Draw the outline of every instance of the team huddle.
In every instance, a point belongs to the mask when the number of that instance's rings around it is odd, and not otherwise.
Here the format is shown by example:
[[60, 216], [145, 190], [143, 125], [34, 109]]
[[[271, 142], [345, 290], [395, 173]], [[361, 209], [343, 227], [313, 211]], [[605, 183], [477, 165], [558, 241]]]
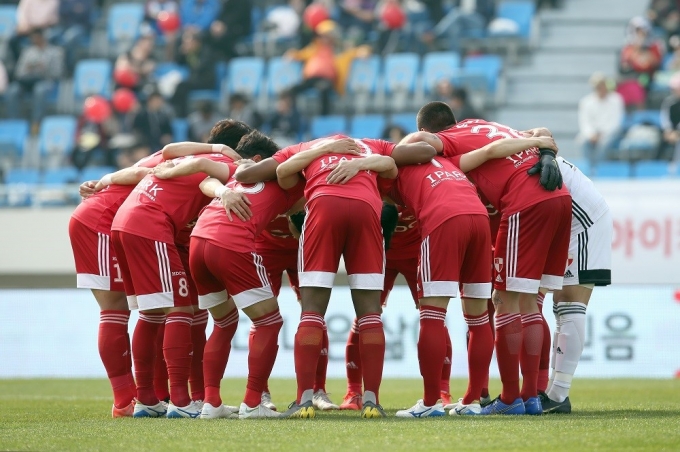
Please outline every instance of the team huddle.
[[[312, 418], [318, 410], [359, 410], [363, 418], [386, 417], [379, 399], [386, 343], [381, 314], [398, 273], [405, 277], [419, 313], [418, 363], [423, 381], [423, 396], [413, 407], [395, 412], [401, 418], [468, 415], [570, 413], [569, 390], [585, 341], [585, 310], [594, 286], [610, 284], [612, 220], [606, 202], [578, 169], [557, 155], [557, 148], [547, 128], [519, 132], [500, 124], [479, 120], [457, 121], [446, 103], [432, 102], [422, 107], [417, 116], [418, 130], [398, 143], [336, 135], [279, 149], [272, 140], [240, 121], [222, 120], [213, 127], [208, 143], [173, 143], [129, 168], [81, 184], [82, 202], [74, 212], [69, 227], [79, 288], [91, 289], [101, 309], [97, 346], [114, 394], [112, 417], [225, 418]], [[341, 257], [344, 261], [356, 317], [346, 345], [347, 392], [341, 404], [333, 404], [325, 390], [329, 340], [324, 318]], [[267, 384], [277, 356], [279, 333], [283, 324], [277, 300], [285, 271], [303, 309], [293, 344], [298, 395], [285, 411], [276, 410]], [[219, 390], [241, 309], [250, 319], [247, 386], [239, 407], [224, 405]], [[459, 294], [468, 331], [468, 389], [456, 402], [449, 392], [452, 348], [445, 322], [449, 300]], [[495, 349], [502, 385], [502, 393], [492, 401], [488, 390], [489, 368]], [[541, 311], [545, 292], [552, 290], [557, 327], [553, 338]], [[132, 338], [127, 337], [130, 308], [141, 311]], [[208, 313], [215, 326], [206, 340]]]

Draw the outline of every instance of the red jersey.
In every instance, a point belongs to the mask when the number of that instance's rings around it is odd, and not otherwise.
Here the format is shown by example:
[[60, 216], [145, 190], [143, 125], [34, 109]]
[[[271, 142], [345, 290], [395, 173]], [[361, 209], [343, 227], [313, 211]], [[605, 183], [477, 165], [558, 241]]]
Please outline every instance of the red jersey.
[[[539, 152], [537, 148], [532, 148], [502, 159], [492, 159], [467, 174], [479, 189], [495, 208], [499, 210], [505, 215], [513, 214], [527, 207], [548, 199], [570, 195], [565, 187], [551, 192], [544, 189], [540, 184], [540, 178], [536, 176], [531, 176], [526, 173], [539, 159]], [[508, 138], [523, 138], [519, 132], [500, 124], [477, 119], [463, 121], [444, 131], [436, 133], [444, 145], [443, 155], [452, 159], [453, 164], [458, 166], [461, 155], [483, 147], [497, 139]]]
[[[121, 206], [113, 221], [112, 230], [117, 230], [143, 237], [152, 240], [168, 243], [173, 243], [187, 225], [198, 217], [199, 211], [209, 203], [211, 199], [203, 195], [199, 187], [200, 183], [208, 176], [204, 173], [197, 173], [192, 175], [170, 179], [158, 179], [153, 174], [148, 175], [136, 186], [131, 194]], [[195, 157], [207, 158], [213, 161], [229, 164], [232, 174], [236, 167], [231, 159], [221, 154], [204, 154]], [[188, 156], [174, 160], [181, 161], [195, 156]]]
[[[112, 184], [88, 198], [78, 205], [72, 215], [75, 218], [85, 225], [99, 233], [110, 235], [111, 227], [114, 217], [122, 204], [134, 189], [134, 185], [120, 185]], [[141, 167], [152, 168], [163, 161], [162, 152], [158, 152], [143, 158], [133, 165]]]
[[445, 158], [433, 158], [430, 163], [401, 167], [393, 192], [396, 198], [402, 200], [403, 204], [413, 209], [419, 222], [422, 237], [427, 237], [439, 226], [450, 218], [461, 215], [477, 214], [488, 216], [486, 209], [480, 200], [474, 187], [467, 178], [464, 173]]
[[286, 214], [282, 213], [272, 220], [256, 238], [256, 246], [258, 250], [262, 249], [271, 250], [297, 250], [299, 242], [291, 233], [288, 226], [288, 219]]
[[243, 253], [254, 251], [256, 246], [255, 239], [278, 215], [286, 212], [303, 196], [304, 182], [300, 181], [296, 186], [288, 190], [282, 189], [276, 181], [261, 182], [254, 184], [241, 184], [232, 177], [227, 186], [228, 188], [246, 193], [251, 203], [250, 208], [253, 214], [249, 221], [243, 221], [232, 214], [233, 221], [230, 221], [225, 212], [220, 199], [216, 198], [203, 210], [192, 233], [192, 237], [199, 237], [207, 240], [216, 246]]
[[[356, 140], [361, 150], [361, 156], [338, 154], [327, 154], [314, 160], [303, 170], [302, 174], [307, 181], [305, 191], [305, 196], [308, 201], [320, 196], [333, 196], [361, 200], [372, 206], [379, 217], [381, 215], [382, 203], [377, 184], [377, 173], [370, 171], [362, 171], [343, 185], [326, 183], [326, 179], [329, 173], [337, 166], [340, 161], [357, 159], [376, 154], [390, 156], [395, 145], [386, 141], [371, 139]], [[277, 152], [273, 157], [277, 162], [282, 163], [293, 155], [311, 148], [325, 140], [348, 138], [341, 135], [336, 135], [329, 138], [324, 138], [287, 147]]]
[[399, 214], [397, 225], [390, 243], [390, 248], [386, 253], [386, 260], [394, 260], [418, 258], [420, 250], [421, 240], [420, 232], [418, 222], [414, 211], [410, 208], [398, 206]]

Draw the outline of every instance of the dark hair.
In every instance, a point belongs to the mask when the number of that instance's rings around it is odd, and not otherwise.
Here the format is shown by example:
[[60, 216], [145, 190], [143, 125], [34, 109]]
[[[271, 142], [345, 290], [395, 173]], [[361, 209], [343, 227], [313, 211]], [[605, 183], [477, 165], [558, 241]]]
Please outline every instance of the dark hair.
[[449, 105], [443, 102], [434, 101], [422, 106], [417, 115], [417, 126], [418, 130], [423, 130], [434, 133], [444, 130], [456, 124], [456, 119]]
[[242, 137], [235, 150], [238, 153], [245, 158], [251, 158], [259, 154], [263, 159], [270, 157], [279, 150], [279, 146], [270, 138], [255, 129], [253, 131]]
[[251, 132], [253, 129], [242, 121], [238, 121], [231, 119], [225, 119], [217, 122], [212, 128], [207, 142], [210, 144], [222, 144], [230, 147], [233, 149], [237, 147], [241, 138]]

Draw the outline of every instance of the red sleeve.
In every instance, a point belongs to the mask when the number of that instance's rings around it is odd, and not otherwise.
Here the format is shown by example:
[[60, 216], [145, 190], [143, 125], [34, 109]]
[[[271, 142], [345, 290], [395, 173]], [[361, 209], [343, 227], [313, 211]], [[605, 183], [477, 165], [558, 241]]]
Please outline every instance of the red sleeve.
[[375, 154], [386, 156], [391, 156], [396, 144], [388, 141], [376, 139], [361, 139], [361, 141], [368, 145]]
[[295, 144], [297, 145], [292, 145], [278, 151], [272, 157], [276, 162], [280, 164], [289, 159], [293, 155], [299, 152], [301, 148], [302, 144]]
[[388, 195], [389, 197], [389, 194], [395, 184], [396, 179], [393, 179], [378, 177], [377, 182], [379, 193], [382, 195]]
[[442, 142], [443, 146], [443, 150], [442, 154], [447, 157], [452, 157], [463, 153], [460, 149], [457, 139], [453, 136], [442, 132], [434, 133]]
[[449, 160], [452, 163], [458, 168], [460, 168], [460, 161], [462, 157], [462, 154], [458, 154], [450, 157]]

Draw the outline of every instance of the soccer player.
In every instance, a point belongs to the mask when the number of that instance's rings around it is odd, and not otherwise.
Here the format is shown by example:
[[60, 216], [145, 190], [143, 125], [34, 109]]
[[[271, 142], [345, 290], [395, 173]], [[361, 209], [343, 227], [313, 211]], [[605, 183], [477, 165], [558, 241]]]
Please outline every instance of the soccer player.
[[[276, 216], [284, 213], [302, 198], [304, 183], [300, 183], [286, 191], [273, 181], [244, 186], [233, 179], [235, 164], [223, 164], [212, 165], [202, 157], [170, 167], [156, 169], [156, 177], [167, 178], [184, 177], [197, 173], [205, 172], [213, 177], [201, 183], [201, 191], [216, 198], [202, 212], [192, 233], [190, 263], [199, 294], [199, 307], [210, 309], [216, 328], [207, 343], [205, 353], [206, 400], [201, 415], [203, 419], [234, 417], [232, 413], [224, 407], [218, 390], [229, 357], [229, 345], [237, 327], [239, 307], [253, 322], [253, 330], [249, 346], [249, 375], [245, 397], [237, 416], [242, 419], [249, 418], [278, 417], [278, 413], [262, 405], [262, 393], [276, 358], [278, 334], [283, 323], [262, 258], [256, 251], [255, 239]], [[271, 156], [279, 148], [271, 140], [257, 131], [244, 138], [237, 149], [244, 154], [258, 153], [253, 160]], [[226, 214], [223, 204], [229, 196], [237, 198], [247, 197], [248, 220], [234, 219]], [[225, 188], [220, 181], [228, 182]], [[248, 146], [243, 145], [249, 139]]]
[[[544, 332], [536, 298], [541, 286], [554, 290], [561, 289], [569, 242], [569, 225], [571, 221], [571, 199], [567, 190], [562, 187], [554, 151], [528, 149], [512, 156], [490, 160], [467, 173], [478, 189], [502, 215], [500, 227], [495, 243], [493, 282], [495, 288], [492, 298], [496, 307], [495, 346], [503, 387], [501, 395], [492, 403], [482, 409], [481, 414], [542, 414], [537, 388], [541, 346]], [[459, 165], [461, 156], [500, 138], [522, 138], [521, 134], [506, 126], [481, 120], [467, 120], [458, 124], [448, 104], [432, 102], [420, 108], [417, 118], [419, 132], [406, 137], [405, 142], [425, 141], [433, 145], [438, 152]], [[519, 384], [519, 369], [521, 363], [523, 378], [521, 391]], [[541, 172], [540, 179], [531, 175], [537, 170]], [[465, 407], [459, 406], [458, 411], [465, 411]], [[543, 184], [554, 190], [544, 189]]]
[[[200, 403], [191, 399], [188, 390], [188, 381], [191, 365], [193, 311], [188, 278], [175, 243], [182, 230], [197, 217], [199, 212], [210, 200], [201, 193], [198, 184], [206, 177], [200, 174], [164, 182], [150, 173], [141, 181], [121, 206], [112, 223], [112, 236], [123, 278], [124, 286], [130, 308], [140, 308], [140, 317], [133, 334], [132, 347], [137, 385], [137, 399], [134, 410], [134, 417], [197, 417], [200, 413]], [[155, 352], [154, 342], [164, 314], [166, 315], [163, 348], [170, 386], [170, 403], [166, 406], [158, 400], [153, 388], [153, 376]], [[210, 144], [191, 144], [192, 153], [219, 152], [227, 141], [232, 143], [236, 137], [251, 130], [244, 124], [229, 120], [219, 122], [211, 132]], [[227, 155], [214, 153], [205, 155], [214, 162], [231, 162], [236, 154]]]

